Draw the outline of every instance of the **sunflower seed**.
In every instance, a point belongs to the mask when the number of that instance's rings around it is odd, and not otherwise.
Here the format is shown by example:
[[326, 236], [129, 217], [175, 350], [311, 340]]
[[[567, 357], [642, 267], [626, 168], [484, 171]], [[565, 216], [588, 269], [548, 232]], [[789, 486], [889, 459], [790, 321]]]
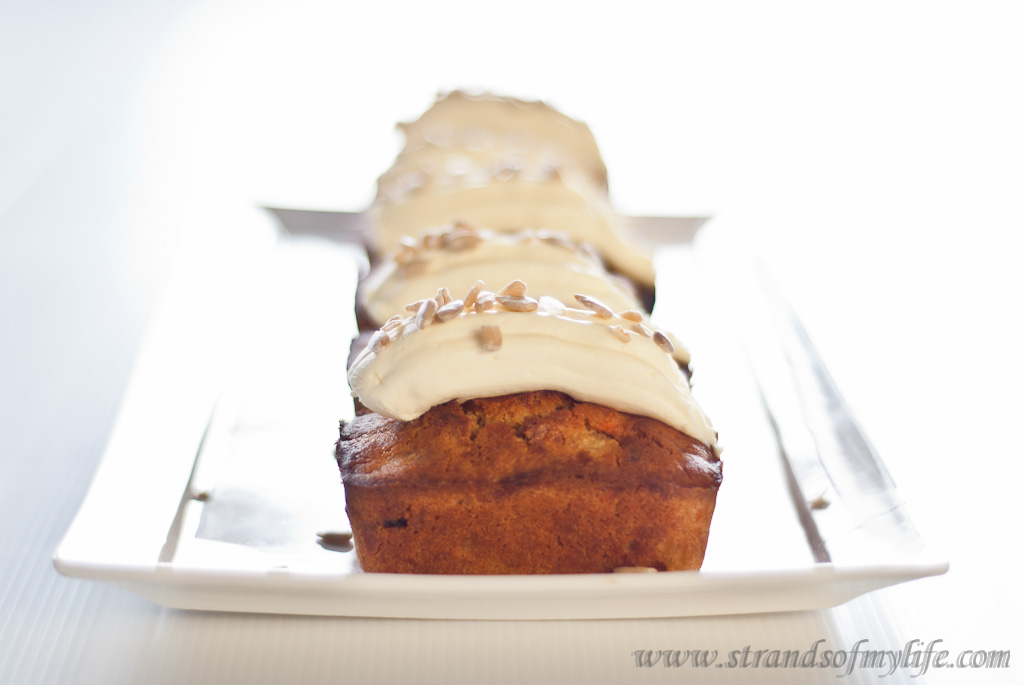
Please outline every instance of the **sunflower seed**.
[[496, 297], [497, 302], [510, 311], [517, 312], [527, 312], [536, 310], [538, 307], [538, 301], [528, 297], [524, 297], [504, 296], [500, 295]]
[[455, 300], [439, 308], [435, 315], [435, 320], [439, 323], [443, 323], [454, 318], [460, 314], [465, 307], [463, 302], [459, 300]]
[[418, 301], [405, 305], [404, 308], [405, 310], [410, 312], [417, 313], [422, 305], [426, 300], [418, 300]]
[[563, 236], [556, 235], [541, 239], [542, 241], [548, 244], [557, 246], [570, 251], [575, 252], [577, 249], [577, 244]]
[[369, 344], [370, 349], [375, 353], [386, 347], [391, 343], [391, 339], [388, 333], [384, 331], [377, 331], [371, 338]]
[[479, 336], [479, 342], [484, 350], [490, 352], [498, 351], [501, 347], [502, 343], [502, 338], [500, 328], [495, 325], [485, 325], [480, 327]]
[[618, 316], [627, 320], [634, 322], [641, 322], [643, 319], [643, 314], [635, 310], [628, 310], [628, 311], [619, 312]]
[[629, 343], [631, 337], [628, 332], [622, 326], [617, 325], [610, 327], [612, 332], [620, 341]]
[[474, 305], [474, 309], [476, 312], [481, 313], [490, 309], [494, 306], [495, 302], [494, 294], [488, 291], [483, 291], [478, 296]]
[[444, 245], [451, 250], [456, 251], [460, 251], [474, 247], [481, 242], [481, 237], [474, 231], [470, 229], [458, 229], [445, 235]]
[[396, 264], [400, 266], [404, 266], [415, 260], [417, 256], [417, 250], [413, 247], [403, 243], [398, 249], [394, 255], [393, 259]]
[[503, 166], [496, 171], [495, 176], [497, 180], [505, 181], [513, 179], [519, 172], [519, 168], [513, 164], [510, 163]]
[[655, 331], [652, 337], [654, 341], [661, 349], [670, 354], [674, 353], [675, 349], [674, 346], [668, 337], [661, 331]]
[[482, 290], [484, 283], [482, 280], [477, 280], [463, 299], [466, 308], [472, 307], [475, 303]]
[[416, 315], [416, 324], [418, 328], [423, 329], [432, 322], [437, 310], [437, 302], [433, 299], [428, 299], [423, 301]]
[[387, 320], [380, 330], [389, 331], [396, 329], [401, 326], [404, 320], [404, 317], [400, 315], [396, 315]]
[[586, 308], [592, 311], [600, 317], [605, 318], [610, 318], [614, 316], [613, 312], [609, 308], [599, 301], [591, 297], [580, 294], [576, 294], [575, 299]]
[[500, 289], [496, 294], [499, 296], [524, 297], [527, 291], [527, 286], [522, 280], [513, 280]]
[[642, 323], [638, 323], [633, 326], [633, 330], [642, 336], [648, 338], [652, 338], [653, 334], [651, 330]]

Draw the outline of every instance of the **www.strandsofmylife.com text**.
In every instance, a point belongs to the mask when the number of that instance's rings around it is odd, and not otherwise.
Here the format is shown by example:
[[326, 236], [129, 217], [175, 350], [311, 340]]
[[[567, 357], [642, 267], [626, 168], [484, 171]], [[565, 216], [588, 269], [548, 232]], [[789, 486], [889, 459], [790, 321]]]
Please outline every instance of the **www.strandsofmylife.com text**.
[[915, 676], [925, 674], [930, 668], [955, 669], [1010, 668], [1010, 650], [962, 650], [955, 653], [941, 647], [944, 640], [936, 639], [926, 643], [918, 639], [909, 640], [901, 649], [868, 649], [869, 639], [858, 640], [851, 649], [829, 649], [823, 637], [806, 650], [756, 649], [749, 645], [721, 654], [716, 650], [683, 649], [637, 650], [631, 652], [636, 668], [664, 668], [793, 669], [831, 669], [837, 671], [837, 677], [849, 676], [855, 669], [871, 669], [880, 671], [879, 678], [891, 675], [898, 670], [911, 670]]

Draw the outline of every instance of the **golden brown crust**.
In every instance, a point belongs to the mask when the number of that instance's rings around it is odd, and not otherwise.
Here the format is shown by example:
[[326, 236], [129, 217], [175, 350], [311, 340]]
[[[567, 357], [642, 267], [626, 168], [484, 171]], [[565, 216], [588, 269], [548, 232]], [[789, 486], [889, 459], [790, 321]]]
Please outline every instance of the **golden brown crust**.
[[508, 396], [443, 404], [414, 421], [403, 422], [368, 413], [344, 426], [336, 448], [360, 563], [368, 571], [431, 573], [564, 573], [605, 572], [621, 566], [647, 566], [665, 570], [700, 568], [721, 475], [721, 463], [707, 446], [653, 419], [622, 413], [599, 405], [577, 402], [560, 392], [540, 391]]

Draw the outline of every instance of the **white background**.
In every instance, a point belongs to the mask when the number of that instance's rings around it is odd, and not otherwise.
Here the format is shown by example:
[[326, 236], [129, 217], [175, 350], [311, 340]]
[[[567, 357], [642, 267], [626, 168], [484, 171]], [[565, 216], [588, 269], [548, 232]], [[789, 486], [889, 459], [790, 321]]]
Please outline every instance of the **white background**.
[[[590, 124], [607, 160], [615, 204], [628, 213], [713, 214], [712, 237], [763, 253], [909, 501], [926, 536], [947, 545], [954, 569], [944, 578], [882, 596], [897, 615], [876, 619], [896, 636], [959, 639], [956, 649], [1020, 647], [1020, 594], [1011, 575], [1020, 518], [1015, 504], [1024, 454], [1019, 442], [1024, 248], [1024, 10], [1014, 2], [554, 3], [356, 3], [203, 1], [0, 2], [0, 497], [0, 578], [4, 592], [0, 671], [19, 681], [131, 680], [132, 668], [110, 670], [88, 655], [117, 652], [126, 639], [140, 670], [151, 654], [173, 659], [178, 631], [161, 641], [159, 626], [178, 620], [216, 631], [225, 618], [170, 618], [131, 597], [57, 577], [47, 561], [80, 502], [109, 430], [147, 317], [184, 245], [240, 239], [232, 225], [260, 203], [309, 208], [361, 209], [399, 145], [393, 122], [416, 116], [441, 88], [476, 87], [545, 100]], [[293, 663], [303, 642], [289, 618], [262, 628], [296, 641], [273, 663]], [[82, 623], [110, 609], [109, 640], [104, 642]], [[874, 603], [812, 621], [855, 620]], [[205, 654], [225, 674], [239, 664]], [[231, 627], [257, 641], [254, 623]]]

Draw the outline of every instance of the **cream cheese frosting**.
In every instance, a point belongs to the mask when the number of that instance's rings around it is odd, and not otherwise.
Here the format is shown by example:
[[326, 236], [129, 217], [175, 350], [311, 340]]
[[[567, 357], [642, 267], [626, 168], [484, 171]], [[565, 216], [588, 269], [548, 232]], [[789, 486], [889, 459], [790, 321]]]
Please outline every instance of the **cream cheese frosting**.
[[406, 139], [404, 154], [412, 154], [429, 147], [480, 151], [491, 155], [541, 150], [561, 166], [578, 168], [600, 186], [607, 187], [607, 171], [594, 136], [587, 125], [569, 117], [541, 101], [530, 101], [487, 93], [473, 94], [457, 90], [440, 94], [434, 104], [416, 120], [398, 125]]
[[590, 128], [540, 101], [529, 101], [486, 93], [477, 94], [455, 91], [439, 95], [437, 101], [415, 121], [398, 125], [406, 137], [405, 146], [389, 170], [378, 179], [378, 193], [369, 213], [373, 229], [369, 236], [373, 253], [379, 257], [396, 249], [404, 236], [413, 236], [459, 221], [505, 232], [532, 228], [565, 232], [573, 241], [591, 243], [611, 268], [648, 288], [654, 285], [652, 255], [629, 237], [626, 219], [611, 209], [607, 191], [607, 171]]
[[517, 280], [494, 294], [483, 292], [471, 296], [472, 305], [438, 298], [420, 302], [416, 315], [392, 317], [353, 362], [348, 377], [354, 395], [370, 410], [398, 420], [413, 420], [441, 403], [540, 390], [559, 390], [579, 400], [657, 419], [714, 448], [717, 433], [692, 396], [687, 380], [672, 357], [672, 345], [665, 334], [648, 328], [631, 312], [624, 316], [614, 314], [601, 303], [589, 297], [578, 297], [579, 309], [543, 295], [537, 301], [526, 295], [526, 285]]
[[613, 269], [648, 287], [654, 285], [654, 271], [651, 254], [627, 239], [625, 219], [612, 211], [607, 202], [569, 174], [555, 172], [543, 177], [521, 174], [513, 167], [506, 173], [492, 169], [475, 171], [470, 160], [456, 175], [422, 174], [411, 179], [402, 175], [383, 185], [370, 213], [374, 228], [372, 239], [379, 254], [397, 249], [403, 236], [415, 236], [437, 227], [459, 222], [488, 227], [501, 232], [518, 231], [531, 228], [564, 232], [572, 241], [590, 243]]
[[530, 284], [535, 293], [551, 296], [562, 301], [572, 301], [575, 293], [588, 293], [616, 311], [641, 309], [641, 303], [629, 284], [607, 272], [591, 249], [573, 243], [563, 234], [530, 230], [506, 234], [459, 225], [444, 231], [430, 234], [419, 240], [409, 239], [391, 256], [374, 267], [360, 288], [360, 304], [366, 314], [379, 325], [395, 314], [404, 314], [407, 303], [433, 296], [440, 287], [448, 287], [457, 297], [467, 292], [477, 280], [493, 283], [506, 283], [518, 278]]

